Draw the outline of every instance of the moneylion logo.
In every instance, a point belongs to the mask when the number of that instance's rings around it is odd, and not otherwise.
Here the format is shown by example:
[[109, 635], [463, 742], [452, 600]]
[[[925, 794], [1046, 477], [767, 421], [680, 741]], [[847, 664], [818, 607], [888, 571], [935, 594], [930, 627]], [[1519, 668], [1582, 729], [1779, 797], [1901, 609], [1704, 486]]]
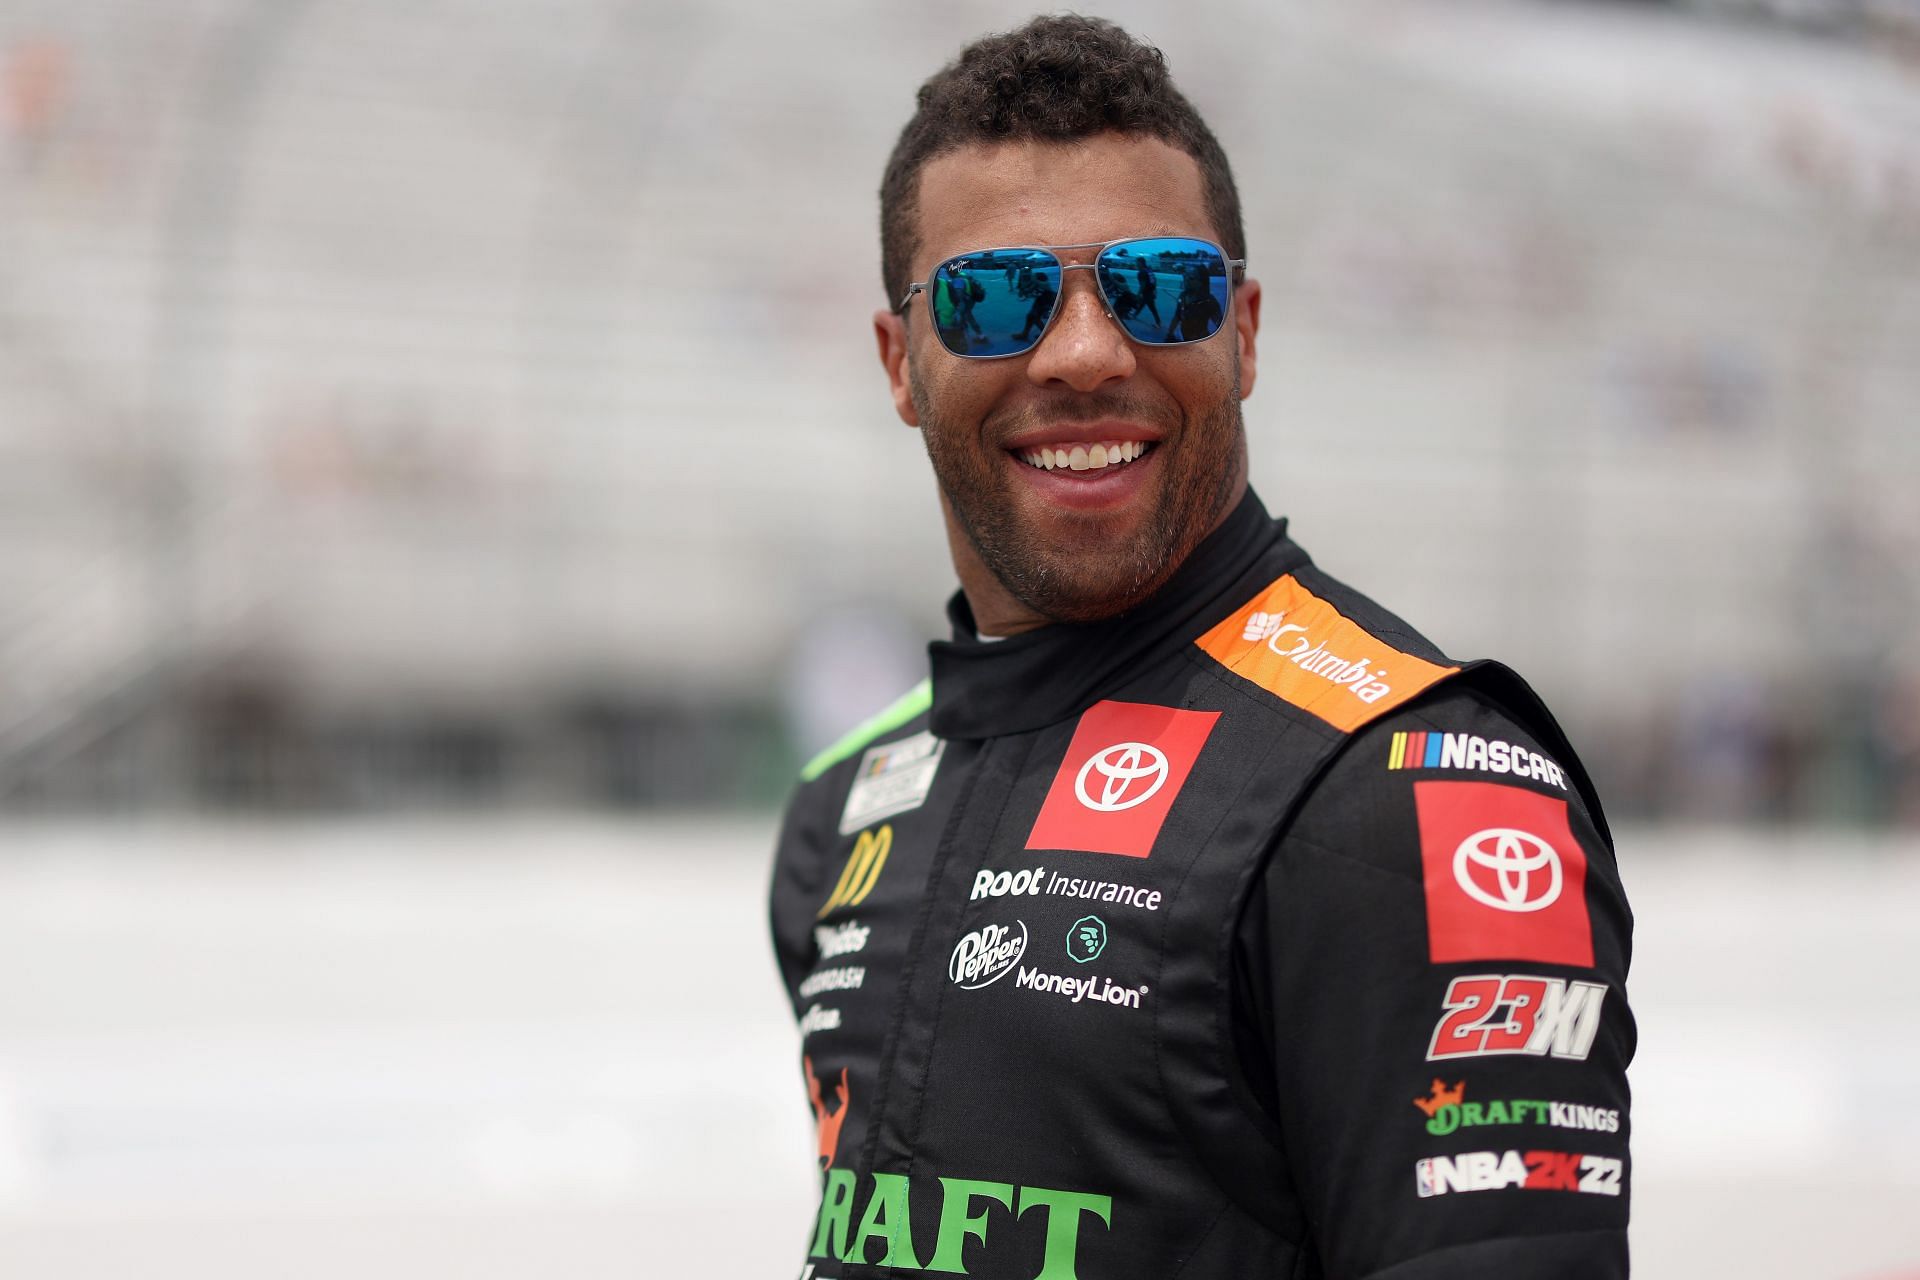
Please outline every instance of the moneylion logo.
[[962, 936], [952, 951], [949, 970], [951, 980], [963, 989], [974, 990], [991, 984], [1008, 973], [1025, 952], [1028, 936], [1024, 921], [1016, 921], [1018, 936], [1005, 926], [990, 923]]
[[[1075, 780], [1075, 790], [1081, 805], [1098, 812], [1117, 812], [1133, 808], [1152, 798], [1166, 782], [1169, 772], [1167, 757], [1157, 748], [1147, 743], [1130, 741], [1116, 744], [1097, 752], [1082, 765]], [[1095, 799], [1088, 791], [1089, 775], [1096, 772], [1104, 779], [1099, 798]]]
[[862, 831], [858, 837], [832, 893], [816, 914], [820, 919], [841, 906], [857, 906], [867, 898], [885, 865], [890, 851], [893, 835], [891, 825], [887, 823], [876, 830]]
[[1016, 987], [1065, 996], [1076, 1004], [1087, 1001], [1138, 1009], [1149, 990], [1148, 986], [1130, 987], [1116, 984], [1110, 978], [1090, 974], [1079, 978], [1051, 974], [1021, 965], [1015, 981]]
[[[1453, 876], [1460, 887], [1472, 900], [1497, 910], [1522, 913], [1540, 911], [1558, 901], [1563, 887], [1563, 874], [1560, 857], [1550, 844], [1525, 830], [1501, 827], [1477, 831], [1458, 843], [1453, 860]], [[1476, 876], [1474, 867], [1484, 868], [1491, 876]]]
[[1067, 946], [1069, 957], [1076, 962], [1083, 963], [1091, 962], [1101, 954], [1107, 943], [1107, 927], [1099, 917], [1089, 915], [1076, 920], [1069, 931]]

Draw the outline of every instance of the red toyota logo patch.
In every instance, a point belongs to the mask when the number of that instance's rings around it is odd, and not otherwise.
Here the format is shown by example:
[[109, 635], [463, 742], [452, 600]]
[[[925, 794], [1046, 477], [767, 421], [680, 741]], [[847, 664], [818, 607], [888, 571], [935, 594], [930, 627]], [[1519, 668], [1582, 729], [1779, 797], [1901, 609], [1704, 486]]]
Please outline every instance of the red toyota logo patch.
[[1413, 784], [1420, 832], [1431, 961], [1438, 962], [1493, 959], [1531, 960], [1585, 967], [1593, 964], [1591, 926], [1584, 890], [1587, 858], [1572, 832], [1565, 800], [1495, 783], [1431, 781]]
[[1147, 857], [1219, 714], [1105, 700], [1084, 712], [1026, 843], [1028, 850], [1070, 850]]

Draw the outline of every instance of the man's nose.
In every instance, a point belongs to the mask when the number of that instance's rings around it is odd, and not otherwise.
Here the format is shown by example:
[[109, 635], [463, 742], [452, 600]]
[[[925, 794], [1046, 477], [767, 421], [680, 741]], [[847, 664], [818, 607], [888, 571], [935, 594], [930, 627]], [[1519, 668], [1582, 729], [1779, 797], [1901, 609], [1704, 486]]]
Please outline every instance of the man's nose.
[[1090, 392], [1110, 381], [1127, 379], [1137, 368], [1133, 345], [1106, 310], [1090, 271], [1064, 271], [1059, 312], [1028, 360], [1027, 371], [1029, 379], [1040, 385], [1062, 383], [1079, 392]]

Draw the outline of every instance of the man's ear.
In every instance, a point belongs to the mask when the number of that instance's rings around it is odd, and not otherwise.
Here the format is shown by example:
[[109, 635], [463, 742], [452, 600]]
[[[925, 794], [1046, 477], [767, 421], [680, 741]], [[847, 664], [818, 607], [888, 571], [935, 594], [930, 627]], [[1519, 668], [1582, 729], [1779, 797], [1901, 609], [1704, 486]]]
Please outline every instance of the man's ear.
[[1234, 317], [1240, 364], [1239, 376], [1241, 399], [1247, 398], [1253, 390], [1257, 370], [1256, 341], [1262, 296], [1259, 281], [1249, 278], [1239, 284], [1234, 296]]
[[905, 316], [883, 310], [874, 312], [873, 321], [879, 357], [888, 379], [897, 414], [906, 425], [917, 428], [920, 424], [911, 392]]

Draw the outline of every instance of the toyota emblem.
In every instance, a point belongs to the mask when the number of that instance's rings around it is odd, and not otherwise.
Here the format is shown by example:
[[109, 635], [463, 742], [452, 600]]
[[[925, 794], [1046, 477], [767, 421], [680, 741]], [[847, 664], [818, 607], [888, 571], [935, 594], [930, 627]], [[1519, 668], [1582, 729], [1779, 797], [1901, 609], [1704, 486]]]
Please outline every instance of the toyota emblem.
[[[1560, 856], [1550, 844], [1532, 833], [1512, 828], [1491, 828], [1471, 834], [1456, 847], [1452, 871], [1459, 886], [1473, 900], [1498, 910], [1521, 913], [1539, 911], [1556, 902], [1562, 892], [1563, 874]], [[1475, 867], [1491, 872], [1490, 877], [1475, 876]]]
[[[1165, 755], [1152, 745], [1138, 742], [1123, 742], [1108, 747], [1092, 755], [1078, 772], [1075, 782], [1077, 797], [1084, 806], [1097, 812], [1116, 812], [1133, 808], [1154, 796], [1166, 782], [1170, 769]], [[1097, 772], [1103, 780], [1097, 798], [1089, 792], [1089, 775]]]

